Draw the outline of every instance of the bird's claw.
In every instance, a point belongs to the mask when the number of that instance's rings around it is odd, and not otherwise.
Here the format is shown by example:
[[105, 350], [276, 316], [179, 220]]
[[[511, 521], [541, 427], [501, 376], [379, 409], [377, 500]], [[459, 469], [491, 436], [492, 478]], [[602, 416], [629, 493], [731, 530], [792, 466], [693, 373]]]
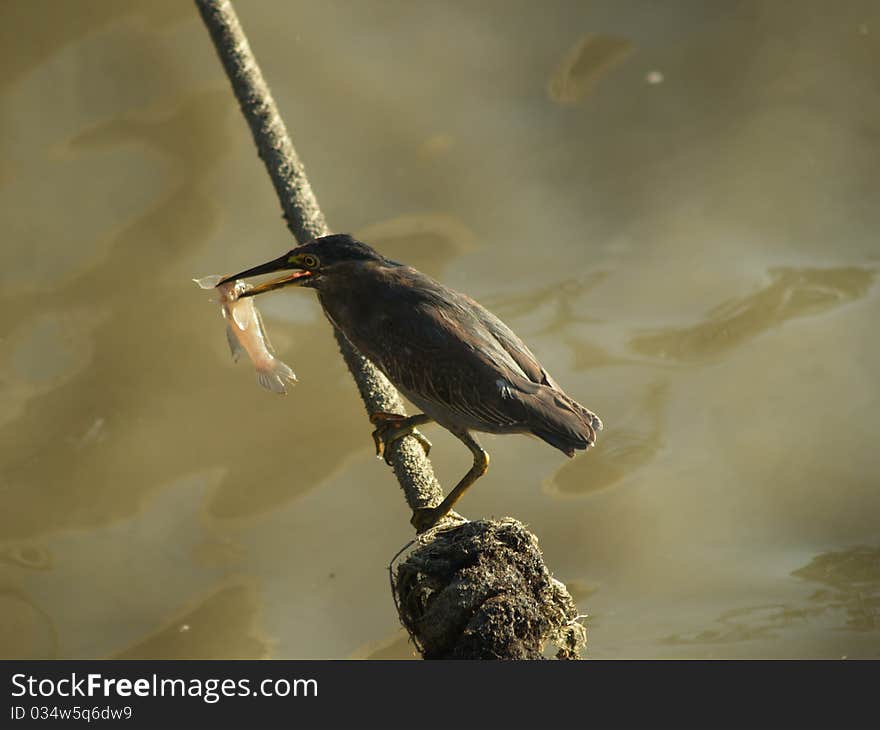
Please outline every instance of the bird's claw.
[[421, 508], [414, 511], [410, 521], [418, 534], [424, 533], [435, 526], [443, 516], [438, 508]]
[[369, 418], [370, 422], [377, 426], [382, 426], [388, 424], [398, 424], [406, 419], [407, 417], [403, 415], [389, 412], [384, 412], [380, 411], [369, 414]]
[[413, 427], [401, 425], [408, 417], [397, 414], [385, 413], [375, 413], [370, 416], [371, 422], [378, 426], [372, 433], [377, 458], [383, 457], [387, 464], [391, 466], [389, 447], [398, 440], [409, 435], [416, 439], [422, 447], [426, 457], [430, 454], [432, 444], [426, 437]]

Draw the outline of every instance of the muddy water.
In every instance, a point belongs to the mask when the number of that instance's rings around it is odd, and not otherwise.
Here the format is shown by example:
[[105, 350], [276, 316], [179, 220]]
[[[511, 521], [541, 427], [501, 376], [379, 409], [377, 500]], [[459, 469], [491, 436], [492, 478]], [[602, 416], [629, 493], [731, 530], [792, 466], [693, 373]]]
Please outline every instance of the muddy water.
[[[539, 442], [519, 437], [484, 438], [493, 468], [461, 505], [467, 516], [514, 515], [532, 526], [555, 573], [570, 584], [588, 621], [592, 657], [877, 657], [880, 653], [880, 483], [878, 213], [880, 12], [872, 2], [786, 4], [752, 0], [719, 12], [696, 0], [661, 9], [656, 3], [335, 3], [271, 4], [239, 0], [238, 8], [330, 222], [486, 302], [525, 338], [565, 389], [602, 415], [607, 427], [597, 449], [572, 461]], [[386, 561], [409, 537], [408, 514], [391, 473], [371, 454], [370, 425], [310, 291], [268, 294], [260, 303], [274, 343], [301, 381], [285, 399], [259, 390], [248, 365], [230, 363], [219, 316], [189, 278], [261, 263], [291, 246], [272, 192], [201, 25], [189, 3], [7, 0], [0, 10], [0, 292], [0, 655], [7, 657], [407, 657], [412, 652], [401, 636], [387, 588]], [[435, 467], [447, 486], [467, 468], [470, 455], [449, 436], [429, 427]]]

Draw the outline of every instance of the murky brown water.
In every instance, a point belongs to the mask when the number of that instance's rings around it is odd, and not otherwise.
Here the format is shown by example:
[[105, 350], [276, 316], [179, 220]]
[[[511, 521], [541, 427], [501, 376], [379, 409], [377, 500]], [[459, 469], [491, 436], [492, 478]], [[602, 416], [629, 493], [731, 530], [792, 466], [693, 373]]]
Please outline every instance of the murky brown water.
[[[556, 575], [569, 582], [589, 620], [592, 657], [880, 657], [880, 398], [878, 173], [880, 166], [880, 8], [872, 1], [786, 3], [652, 3], [262, 3], [238, 0], [239, 11], [333, 228], [359, 233], [382, 249], [483, 300], [520, 332], [567, 390], [600, 413], [608, 425], [597, 450], [571, 461], [541, 443], [520, 437], [485, 438], [493, 468], [461, 505], [468, 516], [514, 515], [532, 526]], [[302, 381], [286, 399], [259, 390], [248, 365], [230, 363], [218, 314], [189, 278], [260, 263], [291, 246], [277, 203], [195, 11], [185, 2], [6, 0], [0, 7], [0, 292], [0, 655], [7, 657], [409, 657], [387, 588], [387, 560], [410, 536], [409, 517], [389, 469], [373, 458], [369, 424], [311, 292], [293, 290], [264, 297], [261, 304], [275, 346]], [[470, 456], [454, 439], [430, 426], [435, 466], [447, 486], [467, 468]]]

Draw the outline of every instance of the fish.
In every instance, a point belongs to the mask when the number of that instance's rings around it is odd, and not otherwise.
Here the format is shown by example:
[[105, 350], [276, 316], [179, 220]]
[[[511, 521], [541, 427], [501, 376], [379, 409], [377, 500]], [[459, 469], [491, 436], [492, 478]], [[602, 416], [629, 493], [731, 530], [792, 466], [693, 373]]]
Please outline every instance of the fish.
[[238, 361], [242, 353], [246, 353], [254, 365], [257, 382], [264, 388], [277, 394], [286, 394], [288, 385], [297, 383], [297, 377], [291, 368], [276, 357], [268, 337], [260, 314], [252, 297], [241, 298], [242, 294], [253, 287], [241, 280], [230, 281], [218, 286], [224, 277], [216, 274], [193, 280], [201, 289], [215, 289], [218, 293], [221, 312], [227, 324], [227, 339], [234, 362]]

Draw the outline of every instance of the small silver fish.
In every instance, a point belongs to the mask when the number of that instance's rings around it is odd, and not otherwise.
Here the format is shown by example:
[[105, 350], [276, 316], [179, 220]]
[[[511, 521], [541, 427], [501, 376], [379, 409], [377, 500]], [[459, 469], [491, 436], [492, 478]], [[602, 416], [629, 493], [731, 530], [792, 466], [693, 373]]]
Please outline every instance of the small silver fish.
[[295, 373], [289, 366], [275, 357], [259, 312], [252, 297], [240, 298], [241, 294], [252, 288], [246, 282], [239, 280], [231, 281], [219, 286], [216, 285], [225, 277], [212, 275], [192, 280], [203, 289], [217, 289], [222, 314], [227, 323], [227, 339], [233, 358], [237, 362], [242, 352], [246, 352], [255, 367], [257, 382], [266, 389], [276, 393], [283, 394], [287, 392], [286, 384], [295, 384], [297, 380]]

